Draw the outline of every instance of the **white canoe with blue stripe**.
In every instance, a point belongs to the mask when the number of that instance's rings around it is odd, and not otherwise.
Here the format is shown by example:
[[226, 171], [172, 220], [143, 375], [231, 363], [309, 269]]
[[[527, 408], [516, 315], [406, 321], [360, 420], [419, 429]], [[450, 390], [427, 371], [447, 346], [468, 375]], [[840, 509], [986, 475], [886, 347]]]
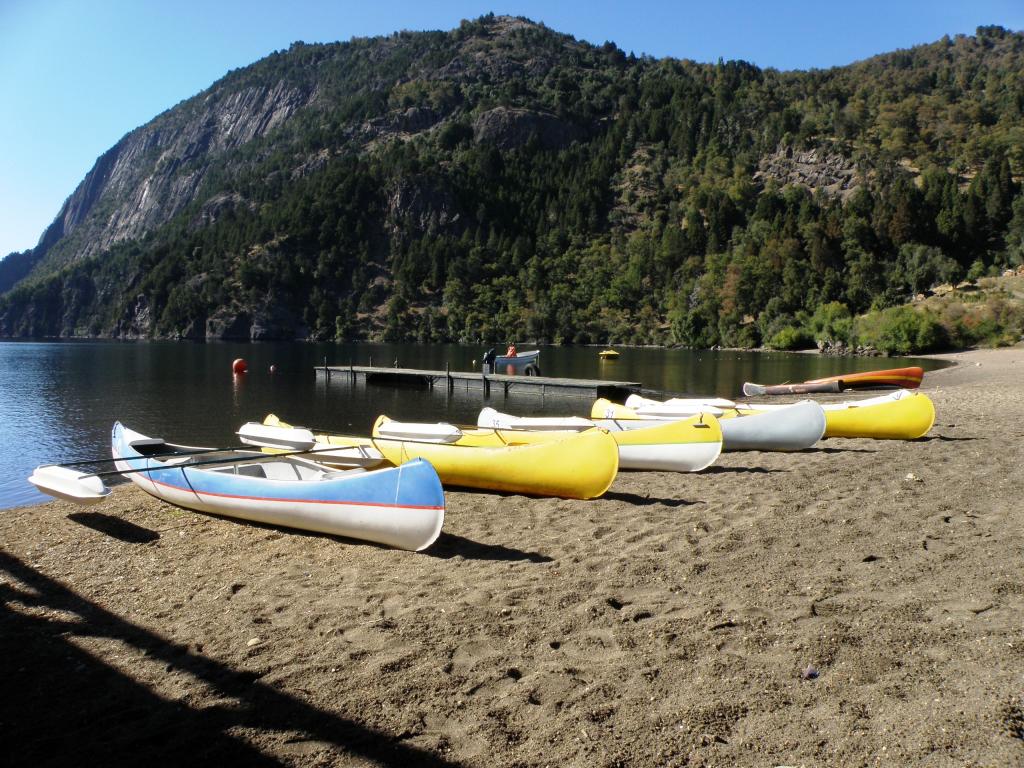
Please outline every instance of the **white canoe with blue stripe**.
[[[358, 469], [336, 471], [308, 459], [243, 451], [226, 451], [194, 456], [167, 456], [168, 451], [195, 451], [190, 447], [172, 445], [146, 437], [117, 423], [112, 430], [112, 453], [119, 471], [140, 470], [125, 475], [141, 488], [156, 497], [185, 508], [264, 523], [366, 540], [402, 549], [419, 551], [429, 546], [438, 537], [443, 523], [445, 504], [442, 485], [431, 464], [418, 458], [403, 465], [369, 471]], [[146, 452], [162, 454], [159, 458], [145, 456]]]

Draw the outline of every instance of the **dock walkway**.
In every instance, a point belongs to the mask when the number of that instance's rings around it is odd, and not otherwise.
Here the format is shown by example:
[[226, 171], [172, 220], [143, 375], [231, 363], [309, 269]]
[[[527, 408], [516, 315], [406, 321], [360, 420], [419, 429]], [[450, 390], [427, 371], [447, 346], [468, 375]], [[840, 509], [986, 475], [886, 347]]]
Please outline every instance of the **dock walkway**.
[[481, 372], [413, 369], [393, 367], [359, 366], [332, 366], [325, 365], [316, 367], [317, 374], [325, 376], [328, 381], [336, 377], [344, 377], [354, 383], [361, 379], [366, 383], [408, 385], [429, 387], [446, 386], [450, 392], [458, 384], [464, 384], [466, 388], [479, 387], [485, 396], [489, 396], [493, 387], [501, 387], [506, 395], [514, 388], [546, 394], [549, 390], [571, 394], [622, 399], [641, 390], [641, 383], [633, 382], [547, 377], [541, 376], [486, 374]]

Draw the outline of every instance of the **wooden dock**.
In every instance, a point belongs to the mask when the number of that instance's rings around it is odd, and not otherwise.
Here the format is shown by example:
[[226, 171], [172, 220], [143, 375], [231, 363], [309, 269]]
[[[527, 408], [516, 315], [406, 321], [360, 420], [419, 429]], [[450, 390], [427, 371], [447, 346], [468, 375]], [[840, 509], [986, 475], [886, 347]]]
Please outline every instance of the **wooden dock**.
[[368, 384], [400, 385], [433, 388], [441, 386], [451, 391], [458, 385], [463, 385], [467, 388], [480, 388], [485, 396], [490, 396], [492, 388], [500, 388], [506, 396], [514, 389], [538, 394], [559, 393], [623, 400], [631, 393], [639, 393], [642, 384], [635, 382], [580, 379], [519, 375], [485, 374], [481, 372], [413, 369], [393, 367], [359, 366], [330, 366], [316, 366], [317, 375], [322, 375], [329, 381], [335, 378], [342, 378], [354, 383], [361, 380]]

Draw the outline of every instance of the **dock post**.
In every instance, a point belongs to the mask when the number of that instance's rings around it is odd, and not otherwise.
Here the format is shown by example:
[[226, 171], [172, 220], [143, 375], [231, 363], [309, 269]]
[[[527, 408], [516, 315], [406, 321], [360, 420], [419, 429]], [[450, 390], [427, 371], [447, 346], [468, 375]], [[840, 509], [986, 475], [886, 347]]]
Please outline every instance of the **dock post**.
[[490, 382], [486, 373], [482, 373], [482, 377], [484, 392], [485, 397], [489, 397], [490, 393]]
[[327, 357], [325, 355], [324, 360], [324, 366], [325, 380], [329, 382], [330, 378], [330, 371], [328, 367], [327, 361]]
[[453, 380], [451, 376], [450, 369], [450, 362], [446, 362], [446, 367], [447, 389], [449, 393], [453, 391]]

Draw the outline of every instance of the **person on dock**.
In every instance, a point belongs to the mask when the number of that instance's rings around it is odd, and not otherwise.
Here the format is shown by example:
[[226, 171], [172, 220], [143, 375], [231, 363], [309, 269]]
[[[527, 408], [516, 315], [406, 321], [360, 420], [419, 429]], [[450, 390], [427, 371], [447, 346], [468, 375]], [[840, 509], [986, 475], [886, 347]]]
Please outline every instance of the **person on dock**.
[[482, 359], [484, 373], [493, 373], [493, 367], [496, 357], [496, 350], [492, 347], [486, 351]]

